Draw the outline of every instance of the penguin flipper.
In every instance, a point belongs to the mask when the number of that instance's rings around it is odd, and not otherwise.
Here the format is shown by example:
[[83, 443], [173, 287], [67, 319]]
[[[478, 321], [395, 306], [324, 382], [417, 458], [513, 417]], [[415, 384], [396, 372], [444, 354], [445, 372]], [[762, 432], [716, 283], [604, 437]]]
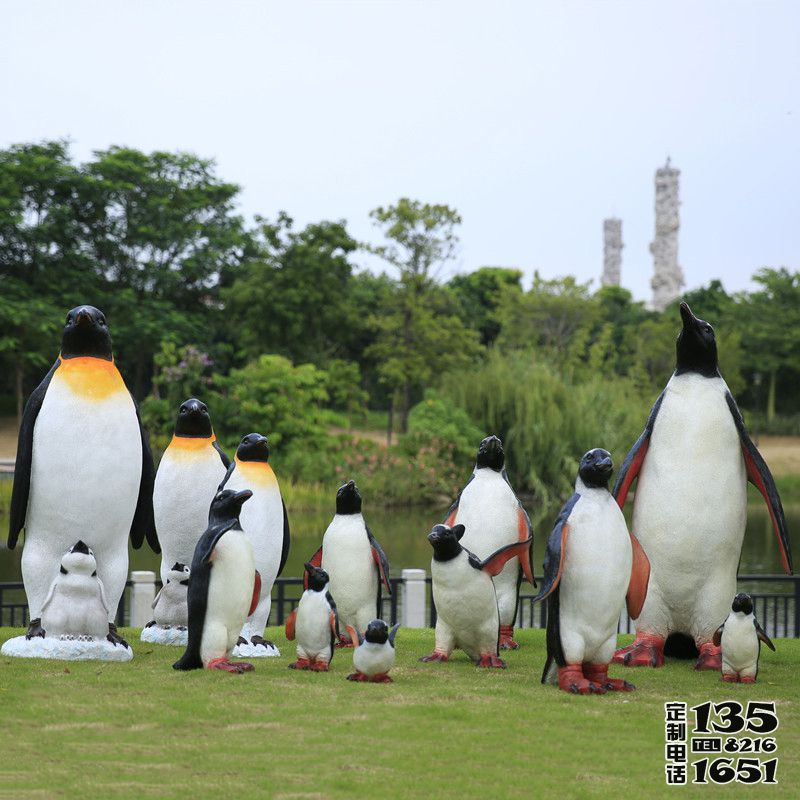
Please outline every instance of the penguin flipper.
[[297, 607], [288, 615], [285, 625], [285, 633], [287, 640], [292, 641], [295, 639], [295, 631], [297, 612]]
[[224, 522], [215, 528], [210, 528], [203, 534], [196, 547], [192, 565], [192, 574], [196, 570], [207, 565], [210, 562], [213, 551], [221, 537], [228, 531], [239, 524], [236, 518]]
[[764, 498], [768, 508], [774, 531], [777, 537], [784, 570], [789, 575], [793, 574], [791, 547], [788, 535], [785, 517], [779, 494], [772, 475], [766, 463], [748, 434], [742, 415], [729, 390], [726, 394], [726, 400], [738, 432], [749, 481], [755, 485]]
[[236, 465], [234, 460], [228, 464], [226, 473], [219, 485], [216, 492], [222, 491], [234, 471]]
[[281, 497], [282, 502], [283, 516], [283, 536], [281, 557], [277, 576], [281, 575], [288, 558], [290, 543], [290, 531], [288, 517], [285, 504]]
[[146, 539], [152, 550], [156, 553], [161, 552], [154, 521], [153, 498], [155, 471], [147, 433], [142, 425], [138, 407], [131, 394], [134, 405], [140, 433], [142, 452], [142, 467], [139, 491], [136, 508], [131, 526], [130, 535], [132, 546], [138, 550]]
[[358, 629], [351, 625], [347, 625], [346, 629], [349, 635], [354, 646], [357, 641], [359, 646], [364, 643], [364, 637]]
[[163, 587], [157, 592], [151, 605], [151, 609], [155, 609], [159, 601], [159, 600], [165, 586], [161, 586]]
[[643, 431], [628, 453], [619, 471], [612, 494], [615, 498], [620, 508], [624, 507], [627, 494], [634, 480], [638, 476], [645, 459], [656, 418], [664, 397], [663, 391], [653, 406]]
[[547, 605], [546, 646], [547, 657], [540, 683], [558, 684], [557, 668], [565, 666], [566, 662], [560, 637], [560, 590], [557, 586], [548, 597]]
[[253, 592], [250, 606], [247, 617], [252, 615], [256, 609], [260, 600], [260, 596], [262, 584], [261, 576], [258, 570], [255, 570]]
[[[323, 549], [321, 545], [311, 558], [308, 561], [311, 565], [318, 568], [321, 567], [322, 561]], [[308, 589], [308, 572], [304, 570], [303, 582], [304, 590]]]
[[[232, 463], [230, 458], [220, 446], [217, 440], [215, 438], [212, 445], [219, 455], [223, 465], [228, 470]], [[227, 479], [227, 473], [226, 476]]]
[[30, 488], [34, 427], [52, 377], [62, 361], [58, 358], [39, 385], [29, 397], [25, 405], [19, 432], [9, 518], [9, 533], [7, 543], [9, 549], [14, 549], [21, 531], [25, 524]]
[[560, 511], [548, 540], [544, 562], [544, 573], [543, 584], [538, 594], [534, 597], [533, 602], [541, 600], [547, 597], [558, 587], [563, 569], [566, 552], [566, 545], [569, 532], [568, 519], [573, 508], [580, 498], [580, 494], [574, 493]]
[[773, 643], [759, 623], [754, 616], [754, 624], [757, 634], [758, 639], [762, 642], [774, 652], [776, 649]]
[[[529, 558], [530, 546], [533, 539], [529, 537], [528, 539], [507, 545], [497, 550], [482, 561], [473, 554], [469, 553], [469, 561], [472, 566], [482, 571], [486, 572], [493, 577], [499, 574], [505, 565], [511, 558], [519, 557], [522, 562], [522, 558]], [[528, 562], [528, 570], [530, 573], [530, 566]]]
[[394, 643], [397, 632], [401, 625], [400, 623], [396, 623], [389, 631], [388, 640], [391, 646], [394, 647]]
[[388, 594], [391, 595], [391, 586], [389, 580], [389, 562], [383, 550], [367, 526], [366, 528], [372, 551], [373, 560], [378, 568], [380, 580], [386, 589]]
[[721, 646], [721, 639], [724, 627], [724, 623], [720, 625], [713, 635], [712, 640], [713, 644], [718, 647]]
[[452, 528], [455, 522], [459, 506], [461, 496], [464, 490], [474, 478], [474, 471], [473, 473], [459, 493], [456, 499], [450, 507], [442, 524]]
[[630, 532], [630, 537], [632, 548], [632, 570], [626, 597], [626, 602], [628, 613], [631, 619], [637, 619], [641, 613], [646, 598], [650, 573], [650, 563], [644, 550], [636, 537]]

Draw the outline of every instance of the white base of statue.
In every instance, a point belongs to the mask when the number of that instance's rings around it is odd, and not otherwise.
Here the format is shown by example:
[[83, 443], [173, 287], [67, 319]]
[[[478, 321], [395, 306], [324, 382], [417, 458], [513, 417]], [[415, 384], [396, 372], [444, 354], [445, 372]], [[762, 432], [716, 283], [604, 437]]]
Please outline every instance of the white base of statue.
[[140, 638], [142, 642], [154, 643], [162, 645], [177, 646], [185, 647], [188, 643], [188, 630], [185, 628], [181, 629], [176, 627], [155, 625], [142, 629]]
[[129, 646], [115, 645], [105, 639], [63, 639], [56, 637], [35, 637], [27, 640], [24, 635], [7, 640], [0, 650], [0, 654], [12, 657], [53, 659], [75, 661], [94, 660], [124, 662], [132, 660], [134, 651]]
[[247, 658], [272, 657], [280, 657], [280, 650], [274, 645], [268, 646], [260, 645], [254, 645], [250, 643], [235, 646], [232, 652], [232, 657]]

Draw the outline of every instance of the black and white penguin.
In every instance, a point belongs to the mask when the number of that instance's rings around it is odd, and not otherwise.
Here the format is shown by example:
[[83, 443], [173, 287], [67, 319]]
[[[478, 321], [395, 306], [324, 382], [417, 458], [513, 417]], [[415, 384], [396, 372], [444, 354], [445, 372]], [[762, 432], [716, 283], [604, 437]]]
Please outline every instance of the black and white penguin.
[[[336, 600], [340, 627], [350, 625], [359, 630], [364, 630], [372, 619], [381, 615], [381, 585], [390, 595], [389, 563], [382, 549], [366, 524], [362, 512], [362, 498], [354, 481], [350, 480], [338, 490], [336, 500], [336, 512], [323, 537], [322, 545], [310, 560], [311, 565], [322, 567], [330, 577], [330, 592]], [[356, 644], [351, 638], [340, 633], [340, 645], [347, 646]]]
[[188, 645], [184, 655], [172, 666], [179, 670], [206, 668], [238, 673], [252, 670], [254, 665], [242, 662], [231, 662], [229, 659], [244, 621], [256, 606], [260, 592], [260, 579], [255, 567], [251, 543], [242, 530], [239, 520], [242, 504], [252, 496], [250, 489], [241, 491], [221, 490], [211, 503], [208, 527], [197, 544], [192, 562], [188, 590]]
[[748, 593], [738, 593], [733, 601], [730, 613], [725, 621], [714, 634], [713, 643], [721, 648], [722, 668], [722, 681], [729, 682], [756, 683], [761, 641], [774, 652], [776, 648], [755, 617], [752, 599]]
[[711, 642], [715, 629], [727, 615], [730, 599], [736, 593], [736, 580], [746, 522], [747, 480], [753, 481], [767, 502], [786, 572], [792, 573], [791, 552], [782, 505], [770, 471], [747, 433], [740, 411], [718, 369], [716, 339], [711, 325], [695, 316], [685, 302], [680, 305], [683, 327], [677, 341], [677, 368], [650, 413], [645, 429], [626, 457], [617, 478], [614, 494], [621, 509], [634, 479], [638, 476], [633, 509], [632, 532], [642, 545], [650, 561], [651, 573], [647, 598], [637, 623], [635, 643], [617, 652], [613, 660], [628, 665], [662, 666], [665, 643], [669, 636], [692, 640], [699, 651], [696, 669], [721, 669], [720, 649]]
[[388, 674], [395, 662], [395, 637], [400, 624], [396, 624], [390, 629], [385, 621], [378, 619], [370, 621], [363, 635], [351, 625], [347, 629], [353, 642], [357, 641], [358, 645], [353, 652], [353, 664], [355, 671], [347, 676], [347, 680], [362, 682], [372, 682], [385, 683], [392, 682], [392, 678]]
[[[492, 667], [505, 668], [505, 662], [499, 658], [499, 611], [492, 577], [496, 576], [510, 559], [529, 553], [530, 539], [505, 546], [482, 560], [461, 546], [465, 530], [463, 525], [459, 524], [451, 528], [445, 525], [436, 525], [428, 536], [434, 552], [431, 564], [432, 592], [437, 614], [435, 634], [435, 648], [432, 654], [419, 660], [426, 662], [447, 661], [455, 648], [460, 648], [480, 667]], [[533, 584], [533, 576], [528, 569], [524, 577]]]
[[180, 630], [186, 630], [188, 623], [188, 602], [187, 598], [190, 573], [190, 567], [177, 561], [167, 573], [161, 589], [157, 594], [152, 604], [153, 614], [153, 620], [146, 624], [146, 628], [157, 625]]
[[297, 660], [288, 666], [293, 669], [319, 671], [327, 671], [335, 649], [335, 644], [338, 638], [338, 624], [336, 604], [328, 590], [329, 578], [327, 572], [306, 562], [305, 566], [308, 586], [301, 597], [297, 608], [293, 610], [287, 619], [285, 626], [286, 637], [290, 641], [296, 640]]
[[589, 451], [582, 457], [573, 495], [560, 512], [548, 542], [544, 565], [544, 583], [534, 601], [548, 598], [547, 635], [547, 657], [541, 683], [557, 683], [562, 690], [574, 693], [604, 693], [608, 690], [630, 691], [635, 688], [628, 682], [608, 677], [608, 666], [614, 654], [618, 622], [626, 597], [631, 618], [639, 616], [647, 590], [649, 566], [642, 548], [629, 533], [622, 512], [607, 487], [614, 466], [609, 451], [598, 448]]
[[288, 557], [290, 545], [290, 533], [288, 517], [276, 476], [269, 462], [270, 451], [267, 438], [259, 433], [250, 433], [242, 439], [221, 486], [236, 491], [247, 488], [253, 491], [253, 497], [242, 510], [240, 523], [252, 546], [256, 567], [261, 576], [261, 593], [257, 607], [247, 619], [240, 633], [234, 654], [245, 657], [276, 656], [281, 655], [273, 643], [263, 638], [271, 607], [271, 593], [275, 580], [281, 573]]
[[519, 588], [525, 570], [531, 573], [532, 541], [532, 529], [529, 517], [510, 484], [505, 469], [505, 455], [502, 442], [497, 436], [488, 436], [480, 443], [473, 473], [449, 511], [444, 523], [450, 527], [462, 523], [466, 529], [461, 545], [483, 559], [505, 545], [531, 539], [530, 553], [523, 554], [524, 567], [519, 558], [510, 559], [494, 580], [500, 617], [500, 649], [517, 649], [518, 645], [513, 638], [513, 629], [517, 612]]
[[27, 402], [20, 427], [10, 512], [8, 547], [14, 549], [23, 526], [26, 530], [21, 569], [31, 616], [27, 637], [38, 634], [43, 601], [59, 570], [62, 555], [73, 543], [76, 529], [96, 555], [99, 576], [107, 594], [109, 632], [116, 643], [124, 643], [112, 623], [127, 580], [128, 562], [127, 536], [138, 549], [146, 539], [157, 553], [159, 549], [153, 519], [152, 501], [154, 470], [147, 437], [141, 425], [137, 407], [114, 362], [110, 334], [103, 312], [87, 304], [73, 309], [67, 314], [59, 357]]
[[80, 539], [62, 558], [59, 571], [42, 606], [42, 635], [64, 639], [109, 639], [115, 646], [119, 643], [110, 635], [108, 628], [109, 609], [103, 585], [97, 574], [97, 564], [93, 551]]
[[218, 444], [206, 404], [193, 397], [182, 403], [178, 412], [172, 440], [162, 456], [155, 479], [153, 500], [156, 530], [162, 550], [162, 558], [160, 570], [162, 584], [166, 585], [167, 576], [174, 563], [187, 564], [191, 562], [198, 539], [207, 525], [209, 507], [231, 461]]

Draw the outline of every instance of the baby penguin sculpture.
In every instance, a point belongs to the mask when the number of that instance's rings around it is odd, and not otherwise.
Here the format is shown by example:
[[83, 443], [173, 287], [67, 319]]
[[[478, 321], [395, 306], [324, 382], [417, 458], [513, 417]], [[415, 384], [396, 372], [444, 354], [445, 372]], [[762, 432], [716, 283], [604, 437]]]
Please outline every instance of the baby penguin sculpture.
[[190, 571], [189, 567], [177, 561], [166, 574], [166, 581], [154, 599], [152, 606], [154, 613], [154, 619], [147, 624], [147, 628], [158, 625], [167, 628], [174, 628], [185, 631], [187, 627], [188, 615], [188, 604], [187, 599]]
[[390, 630], [388, 626], [382, 619], [371, 620], [363, 636], [352, 626], [348, 626], [348, 632], [353, 642], [359, 642], [353, 654], [353, 664], [356, 671], [347, 676], [349, 681], [386, 683], [392, 682], [392, 678], [388, 674], [395, 662], [395, 650], [394, 643], [396, 634], [401, 624], [394, 625]]
[[297, 608], [290, 613], [285, 625], [286, 638], [290, 641], [296, 640], [297, 660], [288, 666], [292, 669], [309, 670], [320, 672], [327, 671], [333, 655], [335, 644], [338, 639], [338, 622], [335, 603], [327, 589], [329, 582], [329, 575], [324, 570], [308, 562], [304, 565], [306, 572], [307, 588], [302, 595]]
[[581, 460], [574, 494], [561, 510], [549, 539], [544, 562], [544, 583], [534, 601], [548, 598], [547, 640], [547, 657], [541, 683], [556, 683], [564, 691], [583, 694], [604, 693], [609, 690], [630, 691], [635, 688], [625, 680], [608, 678], [608, 666], [614, 654], [618, 620], [627, 596], [628, 610], [632, 619], [637, 618], [644, 603], [649, 577], [649, 563], [637, 540], [629, 534], [623, 514], [607, 488], [614, 466], [608, 451], [597, 448], [586, 453]]
[[755, 617], [752, 599], [748, 593], [738, 593], [733, 601], [730, 613], [725, 622], [718, 628], [713, 637], [714, 646], [721, 646], [722, 664], [722, 681], [729, 682], [756, 683], [761, 641], [774, 652], [776, 648]]
[[428, 536], [434, 552], [431, 564], [432, 590], [437, 612], [435, 635], [435, 650], [420, 661], [448, 661], [453, 650], [458, 646], [480, 667], [506, 668], [505, 662], [499, 658], [500, 622], [497, 599], [492, 577], [498, 575], [510, 558], [519, 558], [527, 580], [534, 583], [527, 559], [532, 538], [504, 546], [482, 560], [460, 545], [466, 526], [459, 524], [451, 528], [446, 525], [436, 525]]
[[103, 585], [97, 574], [97, 565], [94, 554], [84, 542], [79, 540], [62, 558], [59, 573], [52, 585], [42, 607], [42, 636], [66, 639], [79, 639], [83, 641], [108, 639], [114, 646], [119, 642], [109, 635], [108, 624], [109, 609]]

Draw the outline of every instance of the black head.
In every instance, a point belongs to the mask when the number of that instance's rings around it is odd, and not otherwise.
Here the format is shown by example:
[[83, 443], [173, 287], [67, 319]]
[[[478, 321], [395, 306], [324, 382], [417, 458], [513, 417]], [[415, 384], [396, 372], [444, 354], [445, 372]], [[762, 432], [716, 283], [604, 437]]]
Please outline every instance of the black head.
[[236, 456], [239, 461], [264, 462], [268, 462], [270, 454], [267, 437], [255, 432], [244, 436], [239, 445], [236, 452]]
[[62, 358], [91, 357], [112, 360], [112, 347], [110, 335], [104, 314], [94, 306], [83, 305], [75, 308], [68, 312], [62, 335], [61, 354]]
[[177, 562], [172, 566], [171, 571], [176, 572], [183, 572], [185, 569], [186, 565], [183, 564], [179, 562]]
[[497, 436], [491, 435], [482, 440], [477, 453], [476, 464], [476, 468], [489, 468], [499, 472], [503, 469], [505, 456], [502, 442]]
[[368, 625], [363, 638], [368, 642], [378, 644], [383, 644], [387, 642], [389, 637], [389, 627], [383, 620], [377, 619], [373, 619]]
[[463, 549], [460, 544], [460, 540], [465, 532], [465, 526], [461, 524], [456, 525], [451, 528], [443, 524], [435, 525], [428, 537], [427, 537], [433, 548], [434, 552], [434, 559], [437, 561], [447, 561], [456, 557]]
[[209, 438], [213, 432], [210, 417], [207, 406], [199, 400], [192, 398], [181, 403], [174, 430], [176, 436], [186, 437]]
[[90, 549], [82, 540], [78, 540], [73, 546], [70, 551], [72, 553], [78, 553], [86, 555], [90, 554]]
[[361, 513], [362, 505], [362, 499], [358, 488], [352, 479], [338, 489], [336, 499], [336, 513], [344, 515]]
[[746, 593], [740, 593], [735, 596], [731, 607], [733, 612], [740, 612], [746, 615], [753, 613], [753, 604], [751, 596]]
[[308, 575], [308, 588], [317, 592], [322, 591], [329, 582], [329, 577], [327, 572], [321, 568], [315, 566], [309, 562], [304, 563], [305, 570]]
[[677, 359], [676, 374], [695, 372], [707, 377], [716, 377], [718, 373], [718, 361], [716, 341], [714, 331], [711, 325], [705, 321], [695, 317], [687, 303], [681, 302], [680, 311], [684, 327], [678, 337], [676, 347]]
[[588, 487], [593, 488], [607, 488], [613, 469], [613, 463], [609, 452], [600, 448], [596, 448], [589, 451], [582, 457], [579, 468], [579, 475], [584, 484]]
[[229, 489], [225, 489], [217, 492], [210, 506], [209, 519], [210, 523], [227, 521], [233, 519], [238, 519], [241, 511], [242, 504], [252, 496], [253, 492], [248, 489], [237, 492]]

